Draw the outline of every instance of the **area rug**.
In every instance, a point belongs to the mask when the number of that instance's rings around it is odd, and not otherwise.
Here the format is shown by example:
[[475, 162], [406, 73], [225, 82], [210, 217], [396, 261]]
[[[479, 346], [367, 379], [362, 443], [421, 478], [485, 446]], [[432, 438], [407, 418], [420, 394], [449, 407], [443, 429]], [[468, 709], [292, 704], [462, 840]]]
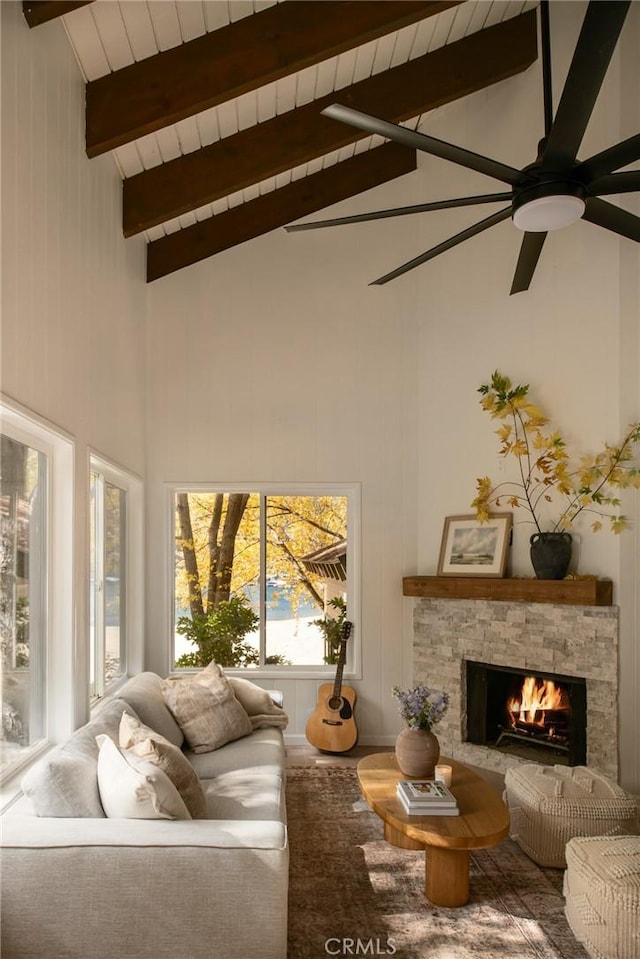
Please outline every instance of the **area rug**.
[[424, 853], [396, 848], [382, 839], [383, 823], [363, 802], [353, 766], [294, 766], [287, 770], [287, 800], [290, 852], [289, 937], [288, 959], [318, 959], [330, 956], [393, 956], [404, 959], [589, 959], [574, 937], [565, 920], [561, 870], [542, 870], [527, 857], [511, 839], [492, 848], [472, 852], [470, 866], [470, 903], [456, 910], [434, 906], [424, 897]]

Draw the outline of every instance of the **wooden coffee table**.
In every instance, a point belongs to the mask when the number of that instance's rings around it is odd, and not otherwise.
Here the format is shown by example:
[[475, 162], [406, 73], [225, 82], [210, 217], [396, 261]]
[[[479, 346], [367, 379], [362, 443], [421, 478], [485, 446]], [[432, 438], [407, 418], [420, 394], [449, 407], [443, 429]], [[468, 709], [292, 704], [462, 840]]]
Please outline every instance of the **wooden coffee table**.
[[384, 836], [387, 841], [404, 849], [425, 849], [425, 896], [434, 904], [447, 907], [465, 906], [469, 898], [469, 850], [492, 846], [502, 841], [509, 832], [509, 812], [498, 793], [481, 777], [462, 763], [443, 757], [439, 761], [452, 765], [452, 791], [458, 802], [460, 816], [408, 816], [396, 794], [396, 785], [399, 779], [408, 779], [399, 769], [393, 752], [368, 755], [359, 762], [357, 769], [361, 790], [370, 807], [384, 821]]

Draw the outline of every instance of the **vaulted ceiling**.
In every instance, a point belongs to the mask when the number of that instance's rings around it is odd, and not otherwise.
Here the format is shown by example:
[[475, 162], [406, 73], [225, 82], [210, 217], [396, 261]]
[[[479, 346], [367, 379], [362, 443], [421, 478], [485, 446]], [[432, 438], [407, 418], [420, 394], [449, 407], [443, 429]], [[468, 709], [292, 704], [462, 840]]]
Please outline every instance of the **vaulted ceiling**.
[[537, 57], [536, 1], [524, 0], [283, 0], [24, 0], [23, 9], [30, 28], [61, 17], [86, 81], [86, 152], [90, 159], [111, 151], [123, 178], [122, 219], [124, 236], [144, 233], [147, 243], [147, 280], [154, 280], [416, 169], [415, 151], [320, 115], [323, 107], [335, 102], [417, 129], [436, 108], [527, 69]]

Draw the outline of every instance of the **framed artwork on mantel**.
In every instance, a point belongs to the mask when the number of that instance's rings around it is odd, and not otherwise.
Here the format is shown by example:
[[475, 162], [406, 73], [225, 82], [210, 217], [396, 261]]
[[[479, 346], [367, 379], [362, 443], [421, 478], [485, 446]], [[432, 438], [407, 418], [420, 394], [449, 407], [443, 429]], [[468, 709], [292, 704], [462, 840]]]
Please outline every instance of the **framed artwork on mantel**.
[[438, 575], [443, 576], [504, 577], [506, 569], [508, 548], [511, 540], [512, 513], [491, 514], [488, 521], [481, 524], [473, 515], [451, 516], [445, 518], [438, 568]]

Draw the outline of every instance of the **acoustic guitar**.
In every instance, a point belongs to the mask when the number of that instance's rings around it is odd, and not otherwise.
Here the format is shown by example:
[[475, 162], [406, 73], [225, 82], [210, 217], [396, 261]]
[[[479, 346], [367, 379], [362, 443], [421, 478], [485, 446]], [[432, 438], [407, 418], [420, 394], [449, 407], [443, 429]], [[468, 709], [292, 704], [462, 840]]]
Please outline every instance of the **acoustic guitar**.
[[321, 685], [318, 692], [318, 705], [306, 724], [306, 736], [309, 743], [321, 751], [329, 753], [341, 753], [349, 751], [357, 744], [358, 732], [354, 716], [354, 710], [357, 693], [352, 687], [341, 685], [346, 656], [346, 646], [353, 624], [346, 620], [343, 625], [335, 680], [333, 684], [329, 683]]

